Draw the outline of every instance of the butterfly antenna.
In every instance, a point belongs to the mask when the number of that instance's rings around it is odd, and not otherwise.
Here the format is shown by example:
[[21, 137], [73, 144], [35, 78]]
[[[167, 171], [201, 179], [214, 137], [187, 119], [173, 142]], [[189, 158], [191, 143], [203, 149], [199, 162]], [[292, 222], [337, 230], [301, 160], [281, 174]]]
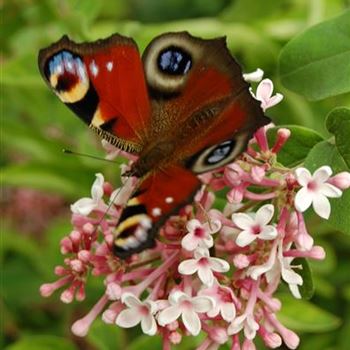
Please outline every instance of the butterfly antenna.
[[87, 154], [74, 151], [68, 149], [64, 149], [61, 151], [65, 154], [73, 155], [81, 157], [84, 157], [97, 160], [103, 161], [116, 164], [121, 164], [117, 162], [112, 160], [107, 159], [97, 156]]

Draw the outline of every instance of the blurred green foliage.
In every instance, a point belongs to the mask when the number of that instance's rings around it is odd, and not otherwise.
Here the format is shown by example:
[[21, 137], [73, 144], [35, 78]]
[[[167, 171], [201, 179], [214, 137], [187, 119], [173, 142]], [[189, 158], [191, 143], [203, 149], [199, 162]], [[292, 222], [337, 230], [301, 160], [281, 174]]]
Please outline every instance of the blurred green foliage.
[[[334, 162], [334, 152], [338, 152], [338, 146], [322, 140], [331, 136], [323, 124], [326, 116], [335, 106], [349, 106], [349, 94], [338, 95], [349, 90], [348, 78], [342, 68], [346, 62], [326, 61], [314, 71], [307, 70], [302, 75], [295, 64], [308, 64], [306, 53], [317, 45], [317, 40], [331, 31], [334, 44], [333, 56], [340, 51], [349, 63], [349, 32], [343, 36], [337, 21], [320, 27], [319, 31], [301, 33], [311, 26], [343, 13], [349, 7], [349, 0], [133, 0], [129, 1], [85, 0], [6, 0], [0, 3], [1, 23], [0, 39], [2, 48], [1, 63], [1, 167], [2, 195], [1, 208], [4, 219], [1, 229], [2, 295], [1, 302], [3, 330], [0, 347], [14, 350], [69, 349], [140, 349], [159, 348], [159, 339], [127, 332], [96, 322], [87, 338], [77, 340], [70, 333], [70, 326], [103, 292], [97, 281], [89, 285], [86, 301], [80, 305], [61, 305], [56, 295], [45, 301], [39, 296], [38, 289], [41, 283], [52, 280], [52, 269], [61, 259], [58, 249], [59, 240], [70, 230], [69, 215], [64, 209], [71, 202], [88, 193], [96, 172], [102, 172], [113, 182], [117, 182], [119, 169], [116, 165], [62, 154], [63, 147], [94, 155], [104, 155], [99, 142], [82, 123], [55, 98], [42, 81], [37, 68], [37, 51], [66, 34], [77, 41], [93, 40], [117, 32], [134, 38], [142, 51], [154, 36], [167, 31], [187, 30], [194, 35], [204, 37], [227, 36], [228, 45], [247, 73], [259, 67], [275, 82], [276, 89], [285, 95], [285, 101], [268, 113], [276, 124], [298, 124], [284, 157], [285, 162], [305, 159], [310, 168], [324, 164], [320, 158], [341, 170]], [[348, 349], [347, 337], [350, 327], [349, 237], [334, 230], [342, 227], [326, 225], [310, 215], [310, 229], [317, 242], [326, 247], [327, 259], [323, 262], [311, 263], [316, 290], [312, 303], [295, 301], [283, 296], [286, 305], [279, 318], [303, 335], [300, 349]], [[331, 80], [322, 91], [317, 90], [320, 86], [312, 84], [320, 69], [325, 69]], [[293, 143], [307, 139], [303, 155], [295, 154]], [[337, 140], [344, 140], [344, 135], [327, 125], [329, 130]], [[193, 349], [195, 340], [188, 339], [179, 349]], [[344, 217], [344, 208], [337, 208], [338, 224]], [[347, 30], [350, 23], [348, 11], [343, 26]], [[28, 201], [28, 189], [35, 190]], [[323, 100], [309, 102], [306, 97]], [[340, 89], [336, 79], [343, 79]], [[281, 49], [280, 74], [278, 69]], [[52, 204], [51, 197], [58, 200]]]

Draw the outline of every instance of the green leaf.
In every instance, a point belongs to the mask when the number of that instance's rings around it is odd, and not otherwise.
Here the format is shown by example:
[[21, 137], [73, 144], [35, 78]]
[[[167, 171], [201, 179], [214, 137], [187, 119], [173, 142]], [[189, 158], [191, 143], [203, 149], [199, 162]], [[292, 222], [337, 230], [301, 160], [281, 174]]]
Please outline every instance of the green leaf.
[[344, 93], [350, 92], [350, 11], [347, 11], [340, 16], [312, 27], [291, 40], [283, 49], [280, 54], [279, 65], [280, 73], [282, 82], [287, 88], [305, 96], [311, 100], [318, 100]]
[[298, 258], [293, 260], [293, 265], [301, 265], [302, 269], [298, 272], [301, 276], [303, 280], [303, 283], [299, 288], [300, 293], [303, 299], [310, 300], [314, 294], [315, 290], [315, 289], [313, 281], [312, 273], [311, 269], [307, 260], [303, 258]]
[[49, 350], [47, 349], [54, 350], [75, 350], [77, 349], [73, 343], [67, 339], [53, 336], [36, 335], [38, 336], [26, 336], [22, 338], [14, 344], [7, 347], [6, 346], [6, 350]]
[[162, 342], [160, 337], [158, 336], [143, 336], [145, 335], [137, 337], [133, 342], [131, 342], [128, 346], [128, 350], [137, 350], [154, 349], [158, 349], [162, 348]]
[[[349, 171], [349, 169], [343, 158], [340, 154], [336, 146], [326, 141], [322, 141], [313, 147], [306, 159], [304, 165], [312, 172], [324, 165], [329, 165], [332, 169], [334, 174], [344, 171]], [[341, 231], [341, 232], [350, 234], [350, 189], [344, 191], [341, 198], [330, 198], [331, 206], [331, 213], [330, 217], [326, 222], [332, 229]]]
[[105, 324], [102, 320], [98, 319], [93, 324], [88, 334], [88, 339], [97, 349], [102, 350], [120, 350], [125, 348], [124, 330], [120, 328], [116, 325], [111, 325]]
[[339, 152], [343, 158], [348, 167], [350, 167], [350, 109], [343, 107], [338, 107], [331, 111], [327, 117], [326, 122], [326, 126], [329, 131], [335, 136], [335, 140], [336, 146]]
[[296, 331], [311, 332], [323, 332], [333, 330], [340, 326], [340, 321], [337, 317], [307, 301], [294, 299], [294, 298], [287, 294], [281, 294], [277, 297], [282, 301], [282, 308], [280, 312], [278, 312], [278, 319], [286, 326]]
[[301, 126], [291, 126], [281, 126], [274, 128], [268, 129], [268, 136], [269, 144], [272, 145], [275, 143], [277, 136], [277, 130], [281, 128], [281, 127], [289, 129], [291, 131], [291, 135], [281, 150], [278, 154], [277, 158], [279, 162], [286, 166], [293, 166], [303, 161], [307, 156], [310, 150], [318, 143], [323, 140], [322, 136], [311, 129], [306, 128]]

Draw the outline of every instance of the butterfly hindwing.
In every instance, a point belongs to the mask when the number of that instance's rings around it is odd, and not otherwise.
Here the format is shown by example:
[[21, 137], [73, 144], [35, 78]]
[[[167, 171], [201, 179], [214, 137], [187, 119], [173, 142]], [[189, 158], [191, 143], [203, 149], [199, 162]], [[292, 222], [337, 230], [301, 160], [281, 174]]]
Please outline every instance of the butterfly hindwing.
[[126, 258], [134, 253], [139, 252], [154, 245], [154, 240], [159, 229], [170, 215], [175, 214], [183, 206], [191, 201], [201, 184], [198, 178], [190, 171], [180, 166], [168, 166], [170, 167], [151, 173], [145, 177], [138, 188], [128, 201], [115, 232], [114, 251], [116, 255], [122, 258]]

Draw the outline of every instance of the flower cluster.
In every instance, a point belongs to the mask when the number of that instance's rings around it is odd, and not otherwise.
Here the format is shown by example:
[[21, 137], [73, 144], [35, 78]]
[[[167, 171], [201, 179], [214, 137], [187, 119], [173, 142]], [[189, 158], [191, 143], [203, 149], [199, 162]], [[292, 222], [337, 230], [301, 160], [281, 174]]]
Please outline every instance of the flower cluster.
[[[88, 278], [104, 276], [105, 292], [87, 315], [73, 324], [72, 331], [79, 336], [85, 336], [96, 317], [101, 314], [104, 322], [126, 328], [134, 327], [140, 324], [142, 332], [148, 335], [160, 335], [163, 340], [163, 350], [171, 349], [171, 344], [179, 344], [184, 336], [196, 336], [202, 331], [207, 336], [197, 350], [216, 349], [229, 341], [233, 350], [246, 349], [255, 349], [254, 340], [258, 334], [268, 348], [277, 348], [284, 342], [288, 348], [295, 349], [299, 342], [298, 336], [279, 321], [276, 315], [282, 304], [274, 294], [283, 280], [294, 297], [300, 298], [300, 287], [303, 283], [300, 266], [292, 262], [296, 258], [324, 259], [325, 255], [323, 248], [315, 245], [306, 227], [303, 212], [312, 205], [315, 212], [322, 218], [328, 218], [331, 210], [328, 198], [340, 197], [345, 189], [350, 186], [350, 174], [346, 172], [333, 176], [330, 167], [324, 166], [315, 171], [313, 175], [306, 169], [301, 167], [294, 170], [283, 167], [276, 162], [276, 156], [290, 136], [290, 130], [282, 128], [278, 130], [276, 142], [270, 147], [267, 138], [267, 126], [257, 131], [246, 152], [233, 163], [209, 174], [202, 175], [203, 187], [196, 197], [194, 205], [188, 205], [167, 221], [160, 231], [156, 247], [133, 256], [125, 261], [118, 259], [113, 253], [113, 231], [118, 222], [124, 204], [135, 186], [134, 179], [127, 181], [121, 189], [114, 190], [112, 185], [104, 180], [103, 174], [97, 174], [91, 192], [91, 198], [82, 198], [71, 206], [73, 231], [61, 241], [61, 252], [65, 257], [63, 265], [56, 267], [55, 272], [59, 278], [56, 282], [42, 285], [41, 294], [46, 297], [62, 287], [61, 300], [66, 303], [85, 299], [85, 288]], [[280, 94], [272, 96], [273, 86], [271, 80], [265, 79], [259, 83], [255, 97], [260, 100], [263, 109], [271, 107], [283, 98]], [[222, 210], [215, 209], [217, 201], [226, 189], [225, 205]], [[245, 76], [247, 80], [261, 80], [261, 71]], [[117, 155], [117, 151], [105, 143], [109, 159]]]

